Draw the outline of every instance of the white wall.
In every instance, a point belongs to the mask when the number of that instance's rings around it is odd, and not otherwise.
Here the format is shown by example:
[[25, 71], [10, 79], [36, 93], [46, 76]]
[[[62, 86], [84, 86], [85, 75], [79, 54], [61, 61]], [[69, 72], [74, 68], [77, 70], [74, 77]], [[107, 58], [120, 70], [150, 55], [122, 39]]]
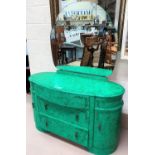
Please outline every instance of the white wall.
[[114, 70], [112, 76], [110, 77], [110, 81], [111, 80], [122, 85], [125, 89], [125, 93], [123, 97], [124, 104], [123, 109], [123, 113], [128, 114], [128, 60], [119, 59], [119, 57], [116, 62]]
[[27, 29], [26, 33], [27, 37], [27, 46], [29, 55], [29, 59], [30, 67], [31, 74], [39, 72], [50, 71], [54, 70], [55, 68], [53, 64], [51, 49], [50, 44], [50, 40], [51, 22], [50, 11], [49, 0], [27, 0], [27, 12], [26, 23]]

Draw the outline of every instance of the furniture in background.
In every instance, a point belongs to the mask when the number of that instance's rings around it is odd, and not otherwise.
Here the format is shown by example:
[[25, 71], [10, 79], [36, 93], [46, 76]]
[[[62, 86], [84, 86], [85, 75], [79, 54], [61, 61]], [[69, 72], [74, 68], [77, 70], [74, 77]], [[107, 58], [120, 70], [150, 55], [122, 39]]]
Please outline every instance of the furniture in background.
[[58, 60], [58, 64], [62, 64], [64, 60], [63, 57], [64, 59], [64, 52], [63, 54], [61, 49], [63, 44], [65, 40], [64, 31], [64, 27], [62, 26], [56, 26], [56, 29], [55, 34], [56, 38], [57, 48], [54, 50], [58, 50], [56, 52], [58, 56], [57, 55]]
[[[93, 67], [113, 69], [114, 67], [114, 62], [112, 58], [115, 54], [116, 57], [117, 49], [117, 43], [115, 42], [113, 32], [112, 34], [113, 29], [108, 28], [107, 33], [105, 33], [98, 35], [91, 33], [82, 33], [80, 34], [80, 38], [81, 44], [83, 48], [83, 54], [82, 59], [80, 65], [83, 66], [89, 66]], [[56, 26], [55, 29], [55, 34], [54, 40], [53, 38], [51, 42], [52, 47], [55, 66], [59, 65], [68, 64], [76, 61], [76, 48], [77, 46], [73, 44], [66, 42], [66, 40], [64, 32], [64, 26]], [[94, 56], [96, 57], [98, 58], [98, 62], [93, 63], [93, 55], [95, 51], [99, 51], [98, 53], [100, 54]]]
[[102, 44], [100, 50], [100, 55], [98, 67], [99, 68], [113, 69], [112, 70], [114, 69], [115, 61], [114, 59], [113, 61], [113, 57], [114, 55], [116, 59], [116, 56], [118, 49], [117, 47], [118, 45], [114, 38], [112, 33], [109, 30], [109, 33], [99, 38], [102, 40]]
[[[117, 42], [115, 42], [115, 39], [113, 31], [115, 30], [109, 28], [108, 33], [103, 33], [103, 35], [84, 34], [81, 34], [81, 40], [84, 45], [83, 56], [81, 63], [81, 66], [88, 66], [102, 68], [113, 69], [115, 61], [113, 60], [113, 56], [117, 57], [116, 56], [117, 50]], [[98, 63], [92, 63], [94, 58], [93, 55], [95, 51], [99, 51], [97, 52], [100, 53], [95, 55], [95, 60], [97, 56], [99, 58]], [[95, 49], [94, 46], [95, 46], [97, 47]], [[95, 45], [99, 45], [97, 46]]]
[[99, 40], [103, 41], [102, 42], [100, 49], [100, 53], [99, 57], [98, 68], [104, 68], [105, 59], [106, 53], [107, 44], [106, 44], [105, 40], [105, 36], [101, 37], [99, 37]]
[[93, 67], [93, 56], [94, 52], [98, 50], [100, 45], [101, 45], [102, 42], [99, 40], [98, 36], [92, 36], [88, 37], [85, 37], [84, 42], [83, 56], [81, 62], [81, 64], [79, 65], [84, 66], [89, 66]]
[[110, 69], [114, 69], [115, 62], [112, 58], [113, 56], [117, 57], [116, 56], [118, 49], [118, 43], [113, 40], [112, 36], [113, 35], [109, 33], [106, 37], [106, 41], [105, 39], [106, 45], [106, 52], [104, 61], [105, 63], [104, 68]]
[[[63, 56], [62, 59], [62, 64], [67, 64], [71, 62], [76, 61], [76, 47], [74, 46], [66, 45], [62, 45], [61, 48], [61, 52]], [[67, 59], [67, 51], [71, 53], [71, 59], [70, 61], [68, 57]]]
[[67, 59], [67, 54], [65, 53], [70, 52], [71, 52], [72, 57], [71, 61], [77, 60], [76, 59], [76, 47], [71, 45], [65, 45], [64, 43], [66, 39], [65, 40], [64, 30], [64, 26], [56, 26], [55, 29], [55, 37], [56, 38], [52, 39], [51, 43], [53, 56], [55, 58], [54, 61], [55, 65], [58, 66], [56, 65], [67, 64], [69, 61], [68, 57]]

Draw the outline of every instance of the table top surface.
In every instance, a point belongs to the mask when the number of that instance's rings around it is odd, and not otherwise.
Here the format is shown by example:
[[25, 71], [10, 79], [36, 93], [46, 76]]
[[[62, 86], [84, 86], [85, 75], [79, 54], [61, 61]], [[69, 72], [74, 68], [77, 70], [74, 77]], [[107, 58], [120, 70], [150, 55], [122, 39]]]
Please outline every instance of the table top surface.
[[31, 82], [36, 84], [50, 89], [59, 91], [63, 92], [76, 94], [89, 96], [106, 97], [114, 97], [118, 96], [123, 95], [124, 91], [125, 91], [123, 87], [120, 85], [116, 83], [110, 81], [103, 78], [103, 80], [98, 80], [94, 78], [82, 77], [72, 74], [74, 75], [68, 74], [63, 74], [63, 72], [60, 73], [56, 72], [41, 72], [43, 73], [39, 73], [31, 75], [29, 79], [30, 81]]

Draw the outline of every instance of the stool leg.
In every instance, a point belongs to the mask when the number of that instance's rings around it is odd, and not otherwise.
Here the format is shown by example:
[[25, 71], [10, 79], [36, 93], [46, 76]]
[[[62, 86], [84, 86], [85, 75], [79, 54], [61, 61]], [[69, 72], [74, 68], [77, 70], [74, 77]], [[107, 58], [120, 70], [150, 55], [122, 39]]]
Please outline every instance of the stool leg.
[[62, 64], [64, 64], [64, 50], [62, 50]]
[[63, 59], [65, 65], [66, 63], [66, 51], [64, 49], [64, 61]]
[[64, 53], [65, 57], [65, 64], [69, 63], [68, 62], [66, 54], [66, 49]]
[[76, 49], [74, 50], [75, 54], [75, 62], [76, 60]]
[[74, 61], [73, 52], [73, 50], [71, 50], [72, 54], [72, 63]]
[[65, 61], [66, 65], [68, 62], [66, 54], [66, 50], [65, 52]]

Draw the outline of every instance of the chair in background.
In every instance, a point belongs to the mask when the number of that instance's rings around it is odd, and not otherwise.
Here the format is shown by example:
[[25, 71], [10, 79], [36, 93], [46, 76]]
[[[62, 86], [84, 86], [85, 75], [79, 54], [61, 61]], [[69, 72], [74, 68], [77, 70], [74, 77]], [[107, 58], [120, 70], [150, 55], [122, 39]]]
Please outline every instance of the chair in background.
[[112, 58], [112, 56], [115, 56], [115, 58], [118, 50], [117, 45], [117, 43], [113, 41], [112, 36], [111, 34], [110, 34], [106, 36], [106, 41], [107, 43], [106, 50], [105, 58], [104, 62], [105, 60], [105, 64], [104, 68], [113, 69], [115, 64], [113, 63], [115, 63]]
[[98, 68], [104, 68], [105, 58], [106, 54], [107, 42], [104, 40], [106, 40], [106, 36], [105, 35], [101, 37], [99, 37], [100, 41], [102, 41], [102, 43], [100, 49], [100, 53], [99, 57]]
[[65, 41], [64, 31], [64, 27], [62, 26], [56, 26], [55, 35], [56, 41], [56, 45], [57, 47], [56, 48], [57, 52], [56, 50], [57, 56], [58, 65], [59, 64], [63, 64], [64, 62], [64, 58], [67, 56], [64, 56], [64, 54], [61, 49], [63, 45], [63, 44]]
[[101, 49], [100, 51], [100, 55], [98, 67], [99, 68], [113, 69], [115, 64], [114, 65], [115, 61], [113, 60], [113, 56], [117, 57], [116, 56], [117, 50], [117, 44], [113, 39], [111, 34], [110, 33], [104, 36], [105, 37], [100, 38], [102, 41]]
[[93, 67], [93, 56], [94, 52], [98, 50], [100, 45], [103, 43], [99, 40], [98, 36], [91, 36], [89, 37], [85, 37], [84, 40], [84, 46], [83, 55], [80, 66], [89, 66]]

